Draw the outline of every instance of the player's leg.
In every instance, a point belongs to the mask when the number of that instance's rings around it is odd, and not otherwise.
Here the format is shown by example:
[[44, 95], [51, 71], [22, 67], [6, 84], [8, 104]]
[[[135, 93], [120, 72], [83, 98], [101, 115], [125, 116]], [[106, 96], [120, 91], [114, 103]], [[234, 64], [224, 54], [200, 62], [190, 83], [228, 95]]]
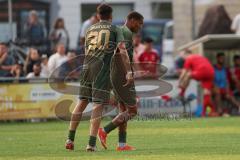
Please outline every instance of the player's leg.
[[189, 84], [191, 79], [191, 71], [186, 70], [181, 76], [179, 80], [179, 85], [180, 91], [179, 95], [183, 97], [185, 93], [185, 91]]
[[92, 109], [91, 119], [90, 124], [91, 122], [90, 129], [89, 143], [86, 149], [88, 151], [96, 151], [96, 139], [101, 121], [103, 109], [103, 107], [105, 104], [109, 104], [110, 100], [110, 90], [111, 86], [110, 77], [109, 73], [102, 70], [99, 74], [97, 79], [96, 79], [93, 84], [92, 101], [94, 102], [93, 111]]
[[212, 100], [212, 93], [214, 77], [214, 72], [213, 74], [209, 74], [206, 72], [200, 72], [202, 73], [198, 75], [196, 79], [200, 81], [203, 89], [203, 109], [202, 116], [205, 116], [207, 107], [209, 106], [211, 109], [211, 113], [210, 111], [209, 116], [213, 116], [214, 117], [219, 115], [216, 113], [216, 109]]
[[98, 131], [101, 121], [103, 109], [103, 105], [101, 104], [94, 103], [92, 112], [91, 116], [90, 125], [90, 131], [89, 142], [87, 147], [87, 151], [95, 151], [96, 149], [96, 139]]
[[[118, 137], [119, 135], [118, 142], [118, 147], [115, 149], [118, 151], [128, 151], [135, 150], [135, 148], [127, 144], [127, 122], [125, 122], [118, 126]], [[120, 102], [119, 105], [119, 113], [122, 113], [126, 111], [127, 109], [128, 108], [124, 105], [125, 104]]]
[[[119, 57], [116, 55], [112, 58], [111, 75], [111, 82], [114, 93], [120, 103], [121, 102], [128, 105], [124, 105], [126, 106], [126, 111], [124, 108], [124, 111], [119, 113], [112, 121], [103, 128], [100, 128], [98, 134], [99, 139], [104, 148], [106, 148], [106, 140], [107, 134], [121, 125], [122, 125], [137, 114], [136, 99], [136, 94], [135, 87], [134, 83], [126, 87], [123, 87], [126, 82], [126, 74], [124, 70], [120, 67], [118, 66], [122, 66], [121, 61], [119, 61]], [[125, 132], [125, 126], [121, 126], [121, 130]]]
[[205, 88], [204, 87], [203, 93], [204, 91], [203, 96], [203, 107], [202, 116], [204, 117], [206, 115], [206, 111], [207, 107], [210, 107], [211, 111], [209, 116], [216, 116], [215, 113], [216, 115], [216, 110], [212, 100], [212, 96], [210, 95], [212, 95], [210, 90]]
[[188, 80], [189, 79], [191, 74], [189, 73], [192, 73], [188, 70], [184, 70], [182, 74], [180, 75], [179, 82], [179, 86], [183, 86], [181, 87], [186, 86], [186, 84]]
[[127, 107], [127, 110], [123, 112], [118, 114], [109, 124], [104, 127], [105, 132], [108, 133], [109, 133], [122, 124], [126, 123], [127, 121], [131, 119], [135, 116], [137, 115], [137, 107], [135, 106], [131, 106]]
[[108, 134], [112, 131], [114, 130], [122, 124], [126, 123], [126, 122], [132, 118], [137, 115], [137, 107], [136, 105], [134, 106], [127, 106], [127, 110], [123, 112], [118, 114], [111, 122], [106, 125], [105, 126], [104, 128], [100, 128], [98, 134], [99, 139], [101, 143], [104, 148], [108, 148], [106, 146], [106, 142], [107, 134]]
[[68, 138], [66, 144], [66, 149], [73, 150], [74, 148], [74, 142], [76, 130], [82, 117], [82, 114], [85, 109], [86, 108], [88, 104], [88, 100], [80, 100], [78, 104], [75, 107], [72, 113], [71, 119], [69, 127]]
[[[124, 123], [120, 125], [119, 124], [118, 131], [119, 129], [118, 133], [119, 139], [118, 138], [119, 145], [118, 143], [119, 147], [122, 147], [126, 145], [126, 139], [127, 131], [126, 133], [127, 128], [127, 124], [126, 122]], [[119, 113], [122, 113], [126, 111], [127, 110], [126, 106], [122, 103], [120, 101], [119, 105], [118, 103]]]
[[191, 71], [188, 71], [187, 70], [186, 75], [183, 79], [183, 87], [186, 88], [188, 87], [191, 79]]
[[218, 87], [214, 87], [213, 91], [214, 103], [215, 107], [216, 105], [216, 110], [220, 115], [222, 112], [222, 107], [223, 109], [222, 104], [222, 96], [220, 92], [220, 89]]

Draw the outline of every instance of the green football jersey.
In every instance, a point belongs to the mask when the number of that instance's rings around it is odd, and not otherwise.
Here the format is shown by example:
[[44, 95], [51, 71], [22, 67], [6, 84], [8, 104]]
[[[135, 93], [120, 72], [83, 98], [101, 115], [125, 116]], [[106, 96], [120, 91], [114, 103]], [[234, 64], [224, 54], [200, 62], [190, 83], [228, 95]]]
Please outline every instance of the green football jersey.
[[100, 21], [100, 22], [91, 26], [88, 30], [86, 34], [85, 45], [85, 56], [83, 68], [83, 71], [81, 75], [81, 82], [85, 82], [83, 83], [90, 82], [94, 82], [94, 87], [99, 89], [106, 85], [110, 84], [110, 64], [118, 43], [125, 40], [124, 39], [121, 29], [107, 21]]
[[124, 38], [120, 28], [114, 25], [107, 21], [103, 21], [91, 26], [88, 30], [86, 34], [85, 49], [86, 56], [87, 55], [97, 57], [102, 60], [103, 60], [106, 55], [113, 55], [116, 48], [116, 45], [120, 42], [124, 40]]

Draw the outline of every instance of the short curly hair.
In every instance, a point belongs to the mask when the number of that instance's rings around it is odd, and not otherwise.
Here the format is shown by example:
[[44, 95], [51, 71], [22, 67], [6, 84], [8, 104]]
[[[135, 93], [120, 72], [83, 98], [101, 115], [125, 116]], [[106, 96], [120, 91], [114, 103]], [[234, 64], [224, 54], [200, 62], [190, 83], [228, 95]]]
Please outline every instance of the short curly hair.
[[104, 4], [100, 4], [97, 8], [97, 13], [99, 14], [100, 18], [100, 19], [105, 20], [107, 20], [111, 18], [112, 12], [113, 12], [112, 7], [107, 4], [103, 3]]

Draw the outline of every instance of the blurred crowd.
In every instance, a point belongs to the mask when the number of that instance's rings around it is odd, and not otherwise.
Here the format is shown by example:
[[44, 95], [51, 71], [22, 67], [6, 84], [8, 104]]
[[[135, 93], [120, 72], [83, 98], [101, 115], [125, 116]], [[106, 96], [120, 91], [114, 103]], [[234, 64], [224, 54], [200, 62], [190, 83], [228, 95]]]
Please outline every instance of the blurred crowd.
[[[37, 12], [32, 10], [29, 14], [29, 19], [26, 25], [24, 34], [24, 38], [28, 43], [30, 47], [27, 49], [26, 58], [24, 62], [21, 61], [17, 58], [10, 54], [9, 47], [7, 43], [0, 43], [0, 77], [11, 77], [16, 78], [25, 77], [30, 79], [33, 78], [48, 78], [52, 72], [60, 66], [58, 73], [61, 77], [68, 76], [69, 79], [77, 79], [79, 75], [76, 71], [72, 73], [70, 69], [78, 65], [76, 61], [67, 62], [79, 55], [84, 55], [84, 49], [85, 35], [88, 28], [92, 25], [98, 22], [96, 14], [94, 14], [87, 20], [83, 24], [80, 31], [78, 44], [78, 48], [74, 50], [69, 50], [69, 44], [70, 40], [69, 35], [62, 18], [58, 18], [55, 23], [52, 30], [49, 34], [48, 39], [50, 41], [51, 47], [50, 53], [45, 53], [39, 48], [46, 40], [46, 33], [43, 25], [39, 22]], [[136, 35], [133, 40], [134, 48], [134, 62], [153, 62], [157, 63], [160, 60], [158, 51], [153, 48], [153, 41], [150, 37], [142, 40], [140, 35]], [[71, 72], [71, 75], [66, 75], [66, 74]]]
[[[80, 64], [80, 62], [72, 60], [80, 55], [84, 55], [84, 49], [85, 35], [88, 28], [92, 25], [98, 22], [96, 14], [94, 14], [82, 24], [77, 44], [77, 48], [71, 51], [69, 46], [70, 38], [67, 30], [65, 27], [64, 19], [58, 18], [50, 32], [47, 34], [44, 25], [40, 23], [37, 12], [32, 10], [29, 14], [28, 22], [25, 24], [23, 37], [28, 45], [25, 61], [21, 61], [13, 56], [9, 51], [9, 47], [7, 43], [0, 42], [0, 78], [3, 77], [17, 78], [24, 77], [29, 79], [38, 78], [48, 78], [58, 67], [58, 71], [54, 73], [59, 77], [68, 77], [68, 79], [79, 79], [79, 71], [75, 70]], [[229, 109], [225, 109], [223, 106], [222, 99], [226, 99], [230, 103], [237, 108], [240, 108], [240, 103], [237, 99], [240, 94], [240, 55], [234, 55], [233, 60], [233, 66], [225, 66], [225, 54], [221, 52], [216, 54], [216, 64], [211, 64], [214, 70], [214, 77], [212, 81], [214, 85], [211, 89], [208, 88], [211, 96], [213, 96], [214, 102], [216, 107], [212, 109], [213, 112], [222, 113], [229, 113]], [[235, 17], [232, 22], [223, 5], [217, 5], [219, 6], [210, 7], [207, 11], [199, 30], [198, 38], [207, 34], [226, 34], [235, 33], [240, 35], [240, 14]], [[133, 42], [134, 52], [133, 59], [135, 63], [150, 63], [155, 64], [161, 61], [160, 53], [153, 46], [153, 40], [149, 37], [142, 39], [140, 34], [134, 35]], [[176, 62], [176, 69], [181, 77], [182, 68], [185, 66], [186, 58], [184, 54], [183, 55], [179, 54], [179, 57]], [[38, 47], [49, 41], [50, 51], [46, 53]], [[142, 68], [150, 71], [152, 66], [147, 65]], [[208, 99], [206, 103], [210, 102]]]
[[[62, 43], [56, 43], [56, 50], [54, 54], [50, 55], [50, 57], [46, 54], [41, 54], [37, 49], [32, 47], [28, 49], [27, 56], [25, 62], [21, 62], [20, 60], [16, 60], [14, 57], [9, 54], [8, 49], [8, 45], [5, 43], [0, 43], [0, 77], [7, 77], [18, 78], [22, 77], [31, 78], [48, 78], [53, 71], [59, 67], [58, 77], [71, 76], [67, 78], [73, 78], [77, 80], [79, 73], [75, 73], [70, 75], [66, 75], [74, 70], [74, 66], [78, 66], [77, 61], [73, 61], [74, 63], [67, 62], [70, 61], [80, 55], [73, 50], [67, 50], [66, 46]], [[146, 38], [142, 44], [141, 41], [141, 37], [137, 34], [134, 38], [134, 62], [151, 62], [155, 63], [159, 62], [159, 56], [157, 50], [153, 48], [153, 40], [150, 38]]]

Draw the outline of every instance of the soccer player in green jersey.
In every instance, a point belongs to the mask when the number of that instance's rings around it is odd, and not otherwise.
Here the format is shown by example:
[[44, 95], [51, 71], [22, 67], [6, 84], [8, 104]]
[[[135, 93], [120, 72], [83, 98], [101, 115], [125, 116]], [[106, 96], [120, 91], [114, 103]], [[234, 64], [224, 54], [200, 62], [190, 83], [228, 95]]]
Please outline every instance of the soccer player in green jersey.
[[[105, 149], [107, 148], [106, 144], [106, 140], [107, 134], [113, 130], [118, 127], [119, 129], [119, 141], [117, 151], [134, 150], [136, 149], [131, 146], [127, 145], [126, 141], [127, 131], [126, 133], [127, 127], [127, 123], [128, 119], [132, 118], [137, 113], [136, 102], [136, 94], [134, 82], [127, 85], [123, 85], [126, 81], [126, 70], [122, 69], [123, 62], [121, 60], [122, 55], [118, 54], [115, 54], [112, 60], [111, 71], [111, 78], [114, 94], [119, 103], [118, 104], [119, 109], [120, 113], [115, 119], [103, 128], [99, 128], [98, 136], [100, 141], [102, 145]], [[121, 27], [127, 49], [128, 57], [125, 58], [129, 60], [132, 65], [133, 59], [133, 44], [132, 46], [133, 35], [138, 32], [141, 28], [143, 24], [143, 16], [139, 13], [134, 11], [128, 14], [127, 19], [125, 25]], [[133, 68], [130, 64], [130, 70], [132, 71], [127, 74], [133, 74]]]
[[[88, 151], [96, 151], [96, 138], [98, 130], [100, 124], [100, 120], [102, 117], [103, 105], [109, 102], [111, 84], [110, 79], [110, 65], [112, 57], [118, 45], [124, 47], [121, 43], [124, 39], [121, 30], [117, 27], [111, 24], [112, 18], [112, 9], [109, 5], [105, 4], [100, 4], [97, 9], [97, 16], [100, 18], [100, 22], [91, 26], [88, 30], [86, 34], [85, 46], [86, 48], [86, 54], [84, 60], [83, 70], [81, 74], [80, 85], [80, 100], [74, 109], [72, 115], [69, 130], [68, 138], [66, 142], [66, 149], [73, 150], [74, 148], [74, 141], [76, 130], [81, 119], [83, 112], [87, 106], [89, 102], [93, 102], [93, 110], [91, 118], [91, 128], [90, 134], [89, 143], [86, 149]], [[125, 79], [127, 79], [127, 83], [133, 79], [130, 75]], [[124, 66], [129, 64], [125, 63]]]

